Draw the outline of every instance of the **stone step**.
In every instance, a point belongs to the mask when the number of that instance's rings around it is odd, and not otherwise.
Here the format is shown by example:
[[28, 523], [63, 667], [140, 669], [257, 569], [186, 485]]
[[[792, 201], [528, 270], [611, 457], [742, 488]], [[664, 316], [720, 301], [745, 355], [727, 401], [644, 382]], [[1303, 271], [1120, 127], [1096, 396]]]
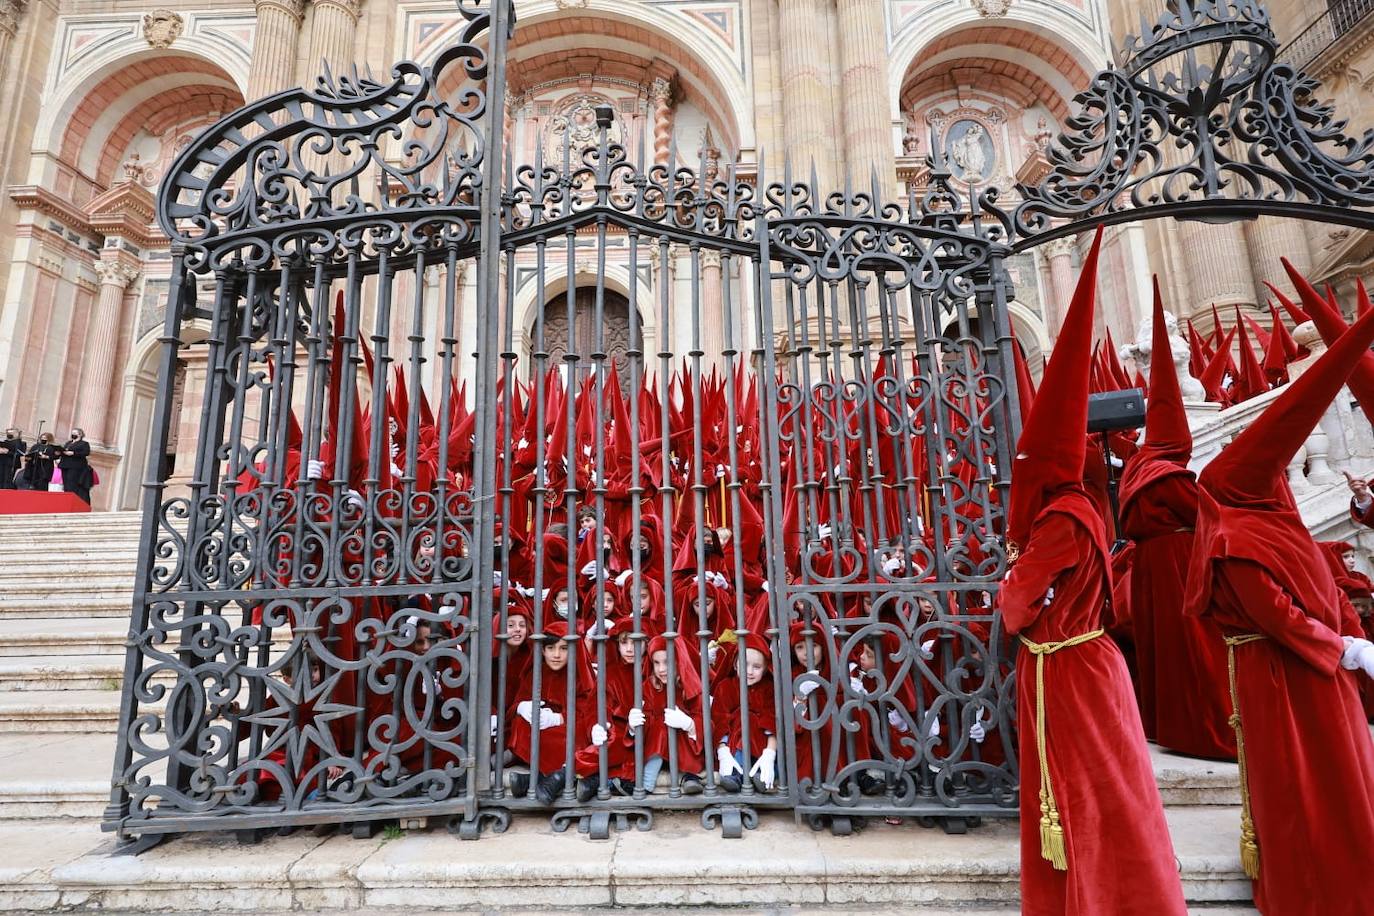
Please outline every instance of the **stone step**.
[[121, 698], [120, 690], [101, 689], [97, 690], [52, 690], [0, 691], [0, 734], [67, 734], [76, 733], [102, 736], [108, 743], [109, 748], [113, 749], [113, 735], [117, 728]]
[[1151, 759], [1163, 802], [1168, 807], [1193, 806], [1240, 805], [1238, 766], [1234, 763], [1201, 759], [1171, 753], [1154, 744], [1149, 744]]
[[9, 820], [99, 818], [108, 803], [114, 744], [113, 734], [0, 734], [0, 817]]
[[80, 600], [63, 595], [12, 600], [0, 599], [0, 618], [80, 618], [115, 617], [127, 620], [130, 616], [132, 604], [132, 592], [81, 596]]
[[83, 655], [0, 658], [0, 693], [61, 690], [108, 690], [118, 696], [125, 659], [120, 655], [107, 654], [103, 655]]
[[[875, 824], [848, 838], [813, 832], [782, 813], [763, 813], [757, 828], [736, 841], [702, 829], [697, 815], [659, 813], [651, 831], [630, 830], [605, 843], [553, 831], [546, 817], [516, 816], [507, 832], [466, 844], [438, 827], [358, 841], [344, 836], [319, 837], [307, 829], [245, 847], [224, 833], [178, 837], [136, 858], [110, 857], [112, 839], [61, 824], [35, 824], [0, 834], [0, 906], [27, 910], [285, 912], [460, 910], [494, 908], [547, 912], [549, 900], [564, 908], [711, 907], [801, 907], [814, 912], [927, 912], [927, 907], [989, 912], [1013, 912], [1019, 896], [1018, 824], [1000, 820], [958, 836], [916, 826]], [[1169, 819], [1187, 896], [1204, 913], [1211, 906], [1239, 907], [1250, 898], [1250, 884], [1241, 871], [1237, 849], [1238, 813], [1235, 809], [1195, 806], [1170, 810]]]
[[132, 595], [134, 580], [133, 570], [100, 571], [81, 570], [70, 573], [52, 572], [46, 581], [35, 576], [0, 576], [0, 588], [4, 589], [4, 601], [9, 604], [17, 604], [29, 600], [48, 597], [69, 596], [75, 601], [86, 596]]
[[12, 659], [39, 656], [98, 655], [113, 655], [123, 658], [128, 630], [127, 620], [121, 618], [96, 618], [78, 623], [74, 621], [56, 621], [45, 618], [14, 618], [0, 617], [0, 658]]

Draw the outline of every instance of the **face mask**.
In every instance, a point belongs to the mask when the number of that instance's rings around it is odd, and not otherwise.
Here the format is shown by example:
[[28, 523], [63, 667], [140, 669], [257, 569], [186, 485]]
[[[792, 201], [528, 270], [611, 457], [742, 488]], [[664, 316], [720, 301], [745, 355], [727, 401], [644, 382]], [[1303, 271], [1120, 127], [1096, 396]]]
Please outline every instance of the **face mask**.
[[891, 557], [884, 561], [882, 567], [885, 573], [892, 574], [898, 571], [902, 567], [902, 562], [899, 558]]
[[70, 440], [75, 441], [79, 438], [78, 434], [74, 433], [73, 432], [70, 436]]

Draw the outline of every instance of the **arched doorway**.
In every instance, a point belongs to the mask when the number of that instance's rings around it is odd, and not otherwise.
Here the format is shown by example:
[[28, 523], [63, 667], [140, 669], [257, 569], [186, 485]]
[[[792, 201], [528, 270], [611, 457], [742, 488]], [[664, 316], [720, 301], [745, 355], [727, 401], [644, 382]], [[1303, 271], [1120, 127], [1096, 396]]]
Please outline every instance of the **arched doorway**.
[[[549, 354], [548, 366], [563, 365], [569, 353], [577, 355], [576, 380], [580, 381], [596, 365], [591, 356], [595, 351], [605, 353], [609, 364], [617, 369], [623, 388], [628, 382], [629, 352], [643, 350], [642, 324], [632, 334], [629, 303], [626, 297], [617, 291], [603, 288], [601, 320], [597, 321], [596, 307], [597, 291], [594, 286], [580, 286], [575, 289], [571, 326], [569, 320], [566, 293], [554, 296], [544, 305], [544, 351]], [[598, 350], [598, 327], [601, 336]]]

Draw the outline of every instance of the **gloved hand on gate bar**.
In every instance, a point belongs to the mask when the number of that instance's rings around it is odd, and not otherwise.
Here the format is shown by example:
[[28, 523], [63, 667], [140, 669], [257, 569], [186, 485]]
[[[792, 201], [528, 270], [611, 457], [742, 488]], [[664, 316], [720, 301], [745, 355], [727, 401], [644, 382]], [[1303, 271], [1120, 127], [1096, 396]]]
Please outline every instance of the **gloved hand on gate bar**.
[[695, 723], [691, 717], [676, 707], [671, 707], [664, 710], [664, 721], [667, 726], [674, 729], [687, 732], [691, 736], [695, 735], [696, 727]]
[[818, 671], [812, 669], [805, 672], [805, 675], [813, 676], [813, 679], [805, 680], [798, 684], [797, 688], [797, 692], [800, 697], [804, 699], [817, 689], [820, 685], [819, 680], [815, 679], [819, 677]]
[[910, 730], [908, 723], [898, 710], [892, 708], [888, 713], [887, 718], [891, 727], [899, 731], [906, 732]]
[[750, 776], [760, 779], [766, 788], [771, 790], [774, 786], [776, 778], [776, 752], [770, 748], [765, 748], [760, 753], [750, 771]]
[[495, 737], [498, 732], [498, 716], [493, 713], [490, 717], [489, 733], [491, 737]]
[[982, 723], [983, 711], [979, 710], [975, 718], [975, 721], [969, 730], [969, 738], [976, 743], [982, 743], [985, 739], [986, 735], [986, 731]]
[[538, 727], [540, 730], [562, 726], [566, 720], [563, 714], [553, 711], [545, 706], [541, 705], [539, 712], [539, 720]]
[[533, 707], [532, 702], [527, 700], [519, 703], [516, 708], [517, 715], [523, 719], [528, 723], [532, 722], [532, 715]]
[[628, 724], [631, 731], [636, 731], [645, 724], [645, 716], [642, 708], [635, 707], [629, 710], [627, 717]]
[[726, 778], [736, 774], [743, 774], [743, 769], [726, 745], [720, 745], [717, 749], [718, 773], [721, 778]]
[[307, 480], [315, 481], [321, 479], [324, 474], [324, 462], [317, 459], [309, 459], [307, 462], [307, 471], [306, 476]]
[[607, 727], [599, 723], [592, 725], [591, 734], [591, 742], [594, 747], [602, 747], [607, 741], [609, 736]]

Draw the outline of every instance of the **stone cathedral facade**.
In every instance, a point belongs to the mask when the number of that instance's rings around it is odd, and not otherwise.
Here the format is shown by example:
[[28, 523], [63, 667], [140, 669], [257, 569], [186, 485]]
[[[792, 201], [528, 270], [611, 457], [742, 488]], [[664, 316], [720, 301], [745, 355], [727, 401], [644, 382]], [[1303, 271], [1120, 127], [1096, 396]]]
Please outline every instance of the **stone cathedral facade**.
[[[385, 73], [396, 58], [432, 61], [462, 26], [452, 0], [193, 0], [165, 8], [134, 0], [0, 0], [0, 424], [25, 430], [85, 428], [102, 478], [96, 508], [133, 508], [143, 476], [170, 259], [167, 240], [153, 223], [154, 194], [165, 170], [198, 131], [244, 103], [313, 80], [322, 70]], [[969, 186], [1033, 181], [1044, 171], [1046, 145], [1072, 112], [1072, 98], [1111, 57], [1114, 42], [1158, 16], [1164, 0], [518, 0], [506, 129], [515, 162], [550, 161], [593, 142], [595, 106], [613, 106], [613, 139], [642, 161], [773, 176], [813, 169], [821, 185], [877, 185], [895, 199], [923, 181], [932, 143], [939, 144], [958, 180]], [[1134, 340], [1148, 306], [1151, 273], [1161, 274], [1169, 307], [1208, 332], [1214, 303], [1227, 322], [1234, 305], [1268, 321], [1266, 280], [1281, 285], [1280, 255], [1316, 278], [1346, 289], [1369, 274], [1374, 242], [1363, 232], [1263, 219], [1223, 225], [1164, 222], [1111, 228], [1103, 272], [1104, 327], [1118, 343]], [[1269, 5], [1285, 52], [1319, 78], [1352, 124], [1374, 124], [1374, 27], [1358, 3], [1287, 0]], [[1035, 368], [1051, 345], [1087, 239], [1064, 239], [1013, 260], [1013, 325]], [[686, 280], [612, 262], [606, 268], [608, 341], [653, 352], [655, 340], [680, 340], [687, 331], [641, 318], [641, 341], [629, 341], [625, 296], [631, 284], [653, 299]], [[188, 332], [176, 382], [182, 407], [163, 465], [174, 481], [194, 456], [206, 362], [194, 328]], [[587, 284], [596, 266], [573, 259], [547, 297]], [[723, 275], [718, 256], [701, 264], [707, 302], [740, 279]], [[531, 324], [545, 303], [531, 301], [520, 311]]]

